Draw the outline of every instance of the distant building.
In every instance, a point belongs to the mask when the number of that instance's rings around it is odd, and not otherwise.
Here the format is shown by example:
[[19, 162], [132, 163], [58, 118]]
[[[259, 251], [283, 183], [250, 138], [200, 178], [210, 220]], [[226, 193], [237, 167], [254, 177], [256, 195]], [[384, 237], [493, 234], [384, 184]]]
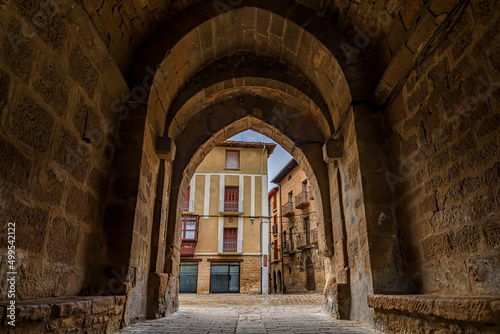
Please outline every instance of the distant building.
[[182, 219], [182, 236], [180, 278], [180, 292], [201, 293], [244, 293], [255, 294], [268, 292], [268, 270], [269, 266], [268, 241], [269, 230], [268, 219], [268, 191], [267, 160], [277, 146], [273, 144], [226, 141], [217, 145], [206, 157], [197, 169], [192, 179], [184, 200]]
[[279, 186], [270, 191], [268, 195], [271, 213], [271, 232], [270, 243], [271, 247], [270, 292], [277, 293], [322, 292], [324, 287], [324, 268], [323, 259], [318, 250], [316, 209], [314, 199], [310, 190], [308, 181], [303, 170], [299, 166], [293, 158], [271, 181]]

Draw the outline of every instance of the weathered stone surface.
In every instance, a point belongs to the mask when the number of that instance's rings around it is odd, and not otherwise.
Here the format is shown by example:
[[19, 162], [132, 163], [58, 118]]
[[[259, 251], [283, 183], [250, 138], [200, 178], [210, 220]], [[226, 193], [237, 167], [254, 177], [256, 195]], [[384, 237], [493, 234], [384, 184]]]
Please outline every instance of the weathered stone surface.
[[80, 86], [86, 91], [90, 98], [92, 98], [94, 94], [96, 87], [96, 82], [98, 78], [98, 73], [94, 66], [90, 61], [83, 53], [81, 49], [76, 48], [72, 50], [72, 51], [70, 56], [71, 60], [69, 64], [69, 73], [73, 79], [77, 81]]
[[46, 103], [52, 106], [59, 115], [64, 115], [67, 110], [68, 105], [69, 91], [70, 87], [65, 77], [61, 66], [51, 60], [47, 60], [41, 63], [33, 83], [33, 87], [36, 92], [42, 96]]
[[93, 301], [92, 306], [92, 313], [94, 314], [98, 314], [103, 313], [113, 308], [115, 304], [115, 299], [112, 295], [108, 297], [102, 297]]
[[0, 70], [0, 115], [2, 115], [3, 108], [7, 105], [9, 96], [10, 80], [10, 76], [6, 72], [1, 69]]
[[49, 147], [54, 123], [54, 118], [44, 109], [38, 104], [30, 98], [26, 97], [17, 103], [11, 112], [12, 122], [11, 131], [22, 141], [40, 153], [46, 153]]
[[0, 50], [0, 56], [1, 58], [13, 72], [18, 77], [25, 80], [29, 77], [34, 60], [35, 54], [35, 45], [28, 40], [23, 33], [21, 24], [16, 19], [4, 21], [8, 23], [8, 29], [11, 34], [5, 34], [2, 40]]
[[94, 210], [95, 208], [95, 204], [89, 192], [74, 186], [68, 189], [68, 196], [66, 200], [66, 208], [68, 212], [79, 220], [83, 222], [88, 222], [95, 214]]
[[75, 263], [75, 259], [78, 247], [79, 231], [79, 226], [72, 226], [67, 220], [57, 217], [53, 219], [49, 230], [48, 237], [51, 241], [46, 249], [50, 255], [51, 259], [55, 262], [63, 263], [68, 265], [72, 265]]
[[[0, 137], [0, 174], [3, 179], [14, 184], [23, 189], [26, 187], [27, 181], [31, 171], [31, 161], [26, 157], [15, 147], [1, 136]], [[7, 194], [3, 195], [7, 197]]]
[[36, 253], [41, 253], [42, 251], [48, 224], [49, 217], [49, 213], [46, 209], [33, 207], [18, 202], [13, 204], [8, 208], [6, 216], [8, 222], [16, 222], [16, 226], [22, 227], [16, 230], [16, 247], [22, 249]]
[[497, 302], [494, 297], [477, 298], [457, 297], [445, 297], [429, 295], [403, 295], [399, 296], [383, 295], [369, 295], [368, 302], [371, 307], [379, 310], [396, 311], [411, 314], [416, 314], [422, 318], [429, 315], [440, 317], [453, 321], [461, 321], [470, 323], [493, 324], [497, 324], [490, 307], [494, 309]]

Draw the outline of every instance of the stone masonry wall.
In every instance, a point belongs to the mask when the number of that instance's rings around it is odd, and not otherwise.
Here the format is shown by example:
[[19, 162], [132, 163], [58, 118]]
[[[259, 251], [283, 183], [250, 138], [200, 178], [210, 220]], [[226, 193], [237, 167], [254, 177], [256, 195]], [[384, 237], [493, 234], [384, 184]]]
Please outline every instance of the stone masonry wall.
[[[314, 250], [306, 249], [302, 251], [298, 250], [299, 244], [298, 236], [305, 239], [305, 232], [304, 218], [309, 218], [309, 230], [317, 230], [318, 226], [318, 216], [316, 211], [315, 200], [310, 198], [313, 194], [310, 183], [307, 183], [308, 189], [308, 200], [310, 204], [300, 209], [296, 207], [297, 203], [296, 199], [303, 191], [303, 181], [308, 180], [305, 173], [298, 165], [280, 182], [281, 190], [281, 200], [280, 204], [283, 205], [288, 202], [288, 193], [291, 191], [293, 195], [293, 206], [294, 216], [288, 217], [280, 217], [283, 221], [282, 228], [287, 234], [287, 243], [293, 238], [294, 248], [297, 253], [289, 254], [284, 254], [284, 272], [286, 293], [302, 293], [307, 292], [306, 261], [308, 256], [310, 256], [314, 266], [316, 287], [315, 292], [323, 292], [324, 286], [324, 277], [323, 256]], [[293, 227], [293, 235], [290, 235], [290, 227]]]
[[500, 293], [500, 241], [499, 208], [500, 142], [499, 129], [500, 119], [498, 85], [500, 74], [499, 60], [500, 4], [496, 1], [471, 1], [465, 8], [450, 34], [444, 38], [431, 55], [411, 72], [402, 90], [386, 112], [386, 122], [388, 130], [392, 172], [386, 176], [396, 196], [396, 214], [401, 231], [405, 268], [412, 276], [420, 293], [483, 295]]
[[9, 334], [38, 333], [112, 333], [117, 331], [121, 327], [121, 323], [126, 300], [125, 296], [101, 296], [97, 297], [74, 297], [70, 299], [64, 298], [53, 298], [45, 299], [35, 303], [28, 301], [19, 302], [17, 305], [16, 327], [6, 326], [8, 302], [0, 303], [0, 332]]
[[[99, 247], [103, 210], [103, 200], [106, 195], [108, 174], [115, 144], [115, 130], [118, 126], [119, 116], [112, 107], [120, 93], [126, 92], [126, 86], [90, 21], [78, 4], [65, 1], [54, 1], [49, 4], [36, 1], [9, 1], [0, 8], [0, 212], [1, 231], [6, 231], [7, 222], [16, 222], [16, 237], [18, 282], [17, 286], [18, 300], [78, 294], [89, 287], [88, 277], [95, 263], [91, 254]], [[0, 272], [4, 277], [7, 268], [6, 245], [6, 233], [2, 233], [0, 240]], [[7, 297], [3, 281], [0, 287], [0, 300]], [[86, 122], [86, 135], [92, 143], [85, 143], [81, 137]]]
[[305, 249], [300, 252], [289, 255], [285, 255], [284, 260], [284, 268], [285, 274], [284, 274], [286, 290], [287, 293], [300, 293], [311, 292], [307, 290], [307, 272], [306, 270], [307, 258], [310, 257], [314, 266], [315, 290], [312, 292], [323, 292], [325, 284], [324, 277], [325, 273], [323, 265], [323, 257], [315, 248], [308, 248], [310, 249]]

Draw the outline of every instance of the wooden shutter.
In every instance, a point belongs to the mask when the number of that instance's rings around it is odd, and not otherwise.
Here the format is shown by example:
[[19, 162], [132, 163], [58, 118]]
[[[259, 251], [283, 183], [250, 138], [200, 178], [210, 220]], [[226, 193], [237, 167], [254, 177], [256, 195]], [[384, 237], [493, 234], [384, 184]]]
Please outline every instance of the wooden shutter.
[[237, 228], [224, 228], [224, 240], [237, 240]]
[[238, 187], [226, 187], [225, 190], [225, 201], [227, 202], [231, 202], [238, 201], [239, 199], [239, 191]]
[[238, 212], [239, 210], [239, 191], [238, 187], [226, 187], [225, 189], [224, 210], [226, 212]]
[[231, 150], [227, 150], [226, 153], [226, 157], [225, 168], [234, 169], [239, 169], [240, 167], [239, 158], [239, 151]]
[[223, 251], [226, 252], [237, 252], [237, 228], [224, 228], [224, 232]]

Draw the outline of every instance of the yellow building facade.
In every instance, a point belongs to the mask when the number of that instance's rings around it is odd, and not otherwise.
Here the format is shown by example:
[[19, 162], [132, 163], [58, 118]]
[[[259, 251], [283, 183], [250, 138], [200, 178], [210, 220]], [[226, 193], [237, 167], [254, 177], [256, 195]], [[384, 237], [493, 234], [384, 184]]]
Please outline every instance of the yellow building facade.
[[268, 292], [268, 271], [269, 263], [268, 240], [269, 227], [268, 220], [268, 181], [267, 160], [277, 146], [273, 144], [227, 141], [217, 145], [206, 157], [197, 169], [191, 181], [189, 189], [185, 196], [182, 211], [182, 237], [180, 279], [180, 293], [242, 293], [255, 294]]

